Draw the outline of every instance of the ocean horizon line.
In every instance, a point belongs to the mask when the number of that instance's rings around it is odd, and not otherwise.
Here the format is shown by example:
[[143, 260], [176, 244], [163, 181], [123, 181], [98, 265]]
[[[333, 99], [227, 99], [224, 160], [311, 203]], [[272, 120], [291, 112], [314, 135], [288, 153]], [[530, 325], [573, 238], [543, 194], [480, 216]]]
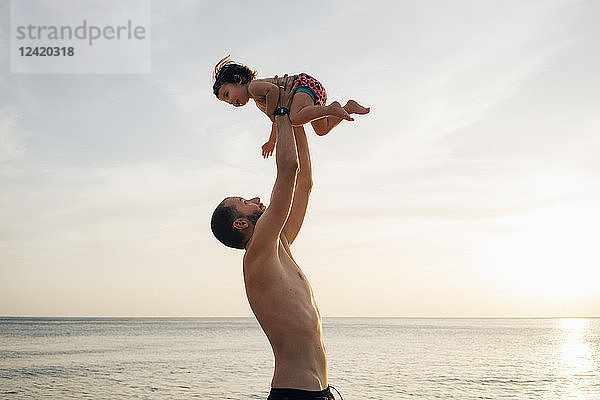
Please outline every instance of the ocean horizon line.
[[[416, 319], [426, 320], [429, 319], [441, 320], [439, 319], [454, 320], [485, 319], [498, 320], [543, 319], [547, 320], [554, 319], [600, 319], [600, 316], [364, 316], [358, 315], [356, 316], [323, 316], [323, 319]], [[115, 316], [105, 315], [101, 316], [87, 315], [74, 316], [72, 315], [67, 316], [55, 315], [42, 316], [36, 315], [26, 315], [22, 316], [16, 315], [0, 315], [0, 319], [40, 319], [38, 320], [68, 319], [161, 319], [241, 319], [255, 320], [254, 316], [171, 316]]]

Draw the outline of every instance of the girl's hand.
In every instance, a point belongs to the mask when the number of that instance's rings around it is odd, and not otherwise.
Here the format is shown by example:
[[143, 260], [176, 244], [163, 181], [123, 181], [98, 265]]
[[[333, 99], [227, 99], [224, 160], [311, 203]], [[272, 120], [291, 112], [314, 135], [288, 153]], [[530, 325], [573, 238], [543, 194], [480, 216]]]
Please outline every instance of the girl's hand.
[[262, 147], [262, 155], [265, 159], [272, 155], [275, 147], [276, 143], [275, 141], [267, 141]]

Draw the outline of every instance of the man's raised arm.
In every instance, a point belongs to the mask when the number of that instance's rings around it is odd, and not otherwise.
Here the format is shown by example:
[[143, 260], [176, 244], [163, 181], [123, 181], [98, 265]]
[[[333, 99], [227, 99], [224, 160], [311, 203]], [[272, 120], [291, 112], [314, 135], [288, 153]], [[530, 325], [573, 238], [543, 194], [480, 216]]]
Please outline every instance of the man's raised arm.
[[[277, 172], [269, 206], [257, 223], [252, 241], [253, 247], [275, 243], [280, 234], [289, 214], [299, 162], [296, 147], [288, 110], [287, 114], [275, 116], [275, 120], [278, 137], [276, 147], [276, 160]], [[280, 85], [279, 106], [289, 109], [292, 98], [297, 86], [292, 79], [285, 79], [285, 86]]]
[[283, 234], [291, 245], [295, 239], [302, 226], [307, 208], [310, 194], [312, 187], [312, 170], [309, 149], [304, 129], [301, 125], [300, 127], [294, 127], [294, 133], [299, 162], [299, 171], [296, 180], [292, 205], [288, 218], [283, 229]]

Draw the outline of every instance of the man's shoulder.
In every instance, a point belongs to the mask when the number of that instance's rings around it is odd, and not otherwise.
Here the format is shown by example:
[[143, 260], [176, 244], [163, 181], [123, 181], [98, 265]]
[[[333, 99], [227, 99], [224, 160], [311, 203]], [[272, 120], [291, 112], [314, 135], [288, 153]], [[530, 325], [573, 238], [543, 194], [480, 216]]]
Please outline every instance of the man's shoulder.
[[262, 287], [272, 281], [276, 275], [281, 274], [281, 261], [278, 253], [279, 249], [284, 243], [280, 240], [272, 246], [254, 246], [251, 244], [246, 251], [243, 258], [243, 262], [244, 276], [247, 286], [257, 286]]
[[250, 242], [248, 246], [244, 255], [244, 263], [250, 263], [268, 256], [272, 254], [276, 251], [277, 245], [276, 241], [261, 240], [260, 238], [253, 238]]
[[275, 240], [263, 239], [260, 237], [254, 237], [250, 242], [248, 247], [245, 252], [243, 261], [245, 265], [263, 261], [267, 258], [277, 255], [278, 248], [281, 246], [287, 247], [287, 240], [282, 232]]

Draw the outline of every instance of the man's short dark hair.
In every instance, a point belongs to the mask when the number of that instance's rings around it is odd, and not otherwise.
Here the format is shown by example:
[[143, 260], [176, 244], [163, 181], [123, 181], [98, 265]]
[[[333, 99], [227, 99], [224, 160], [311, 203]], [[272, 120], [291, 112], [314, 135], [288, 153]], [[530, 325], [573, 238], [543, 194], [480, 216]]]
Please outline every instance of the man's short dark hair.
[[239, 249], [244, 249], [244, 235], [233, 226], [233, 222], [237, 219], [243, 216], [236, 210], [234, 206], [227, 206], [224, 204], [227, 199], [225, 199], [217, 206], [213, 213], [211, 220], [211, 229], [214, 235], [220, 242], [229, 247]]

